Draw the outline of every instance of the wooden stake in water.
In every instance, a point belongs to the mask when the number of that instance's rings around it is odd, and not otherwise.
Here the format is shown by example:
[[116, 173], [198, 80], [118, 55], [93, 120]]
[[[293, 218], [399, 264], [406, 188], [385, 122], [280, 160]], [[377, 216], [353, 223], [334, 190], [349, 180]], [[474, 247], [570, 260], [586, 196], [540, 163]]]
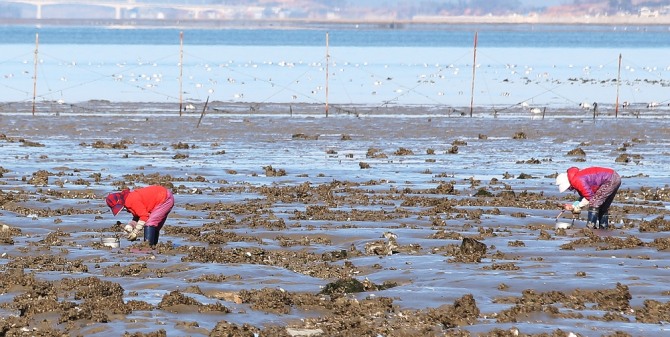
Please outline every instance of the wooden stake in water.
[[329, 109], [328, 104], [328, 98], [329, 88], [328, 84], [329, 80], [329, 34], [330, 33], [326, 32], [326, 69], [325, 67], [326, 73], [325, 94], [325, 114], [327, 118], [328, 116]]
[[33, 92], [32, 109], [32, 113], [33, 117], [35, 115], [36, 107], [36, 96], [37, 76], [38, 54], [39, 39], [39, 35], [40, 34], [36, 33], [36, 45], [34, 53], [34, 67], [33, 88]]
[[615, 111], [615, 118], [619, 117], [618, 116], [619, 102], [620, 77], [622, 59], [622, 55], [620, 54], [619, 53], [618, 66], [617, 84], [616, 91]]
[[474, 98], [475, 79], [476, 67], [476, 55], [477, 47], [478, 33], [476, 32], [475, 31], [474, 42], [473, 60], [472, 75], [471, 93], [470, 112], [470, 116], [471, 118], [473, 114]]
[[179, 77], [179, 113], [180, 117], [182, 115], [183, 107], [183, 91], [182, 87], [183, 79], [183, 31], [181, 31], [180, 34], [180, 59], [179, 64], [180, 68]]
[[200, 117], [197, 124], [196, 128], [198, 128], [204, 116], [205, 112], [206, 111], [209, 99], [209, 95], [206, 100], [206, 102], [204, 106]]

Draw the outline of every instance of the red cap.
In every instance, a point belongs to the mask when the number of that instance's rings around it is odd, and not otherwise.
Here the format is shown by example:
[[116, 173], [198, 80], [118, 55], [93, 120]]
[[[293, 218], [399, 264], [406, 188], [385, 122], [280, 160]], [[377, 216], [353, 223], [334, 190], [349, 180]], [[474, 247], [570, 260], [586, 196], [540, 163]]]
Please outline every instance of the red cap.
[[121, 192], [110, 193], [106, 198], [106, 202], [109, 207], [110, 207], [113, 214], [115, 216], [124, 208], [125, 196], [130, 192], [127, 190], [125, 190]]

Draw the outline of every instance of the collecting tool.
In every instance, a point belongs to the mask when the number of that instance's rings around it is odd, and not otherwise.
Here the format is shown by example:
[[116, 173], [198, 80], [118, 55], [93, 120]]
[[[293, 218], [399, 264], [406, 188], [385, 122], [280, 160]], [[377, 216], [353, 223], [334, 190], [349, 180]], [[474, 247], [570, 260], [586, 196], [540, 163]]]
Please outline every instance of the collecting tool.
[[574, 225], [575, 219], [579, 217], [579, 213], [570, 212], [572, 213], [572, 220], [570, 223], [566, 222], [559, 222], [559, 220], [563, 214], [566, 210], [562, 209], [557, 216], [555, 222], [556, 220], [556, 229], [568, 229], [572, 227]]

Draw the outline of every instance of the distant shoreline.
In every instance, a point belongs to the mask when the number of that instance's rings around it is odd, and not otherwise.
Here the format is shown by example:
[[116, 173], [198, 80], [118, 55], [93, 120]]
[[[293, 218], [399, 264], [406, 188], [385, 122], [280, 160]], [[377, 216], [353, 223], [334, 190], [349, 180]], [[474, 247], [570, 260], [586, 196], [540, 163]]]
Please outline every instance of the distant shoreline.
[[15, 25], [44, 26], [91, 26], [121, 28], [171, 28], [194, 29], [311, 29], [332, 28], [383, 29], [422, 29], [442, 26], [456, 28], [460, 25], [480, 25], [484, 26], [493, 25], [555, 25], [562, 26], [581, 25], [604, 26], [659, 26], [670, 25], [670, 16], [645, 17], [635, 16], [617, 16], [579, 17], [567, 16], [563, 17], [547, 16], [422, 16], [407, 20], [387, 20], [383, 19], [353, 20], [340, 19], [324, 20], [315, 19], [255, 20], [186, 20], [120, 19], [5, 19], [0, 19], [0, 25], [9, 26]]

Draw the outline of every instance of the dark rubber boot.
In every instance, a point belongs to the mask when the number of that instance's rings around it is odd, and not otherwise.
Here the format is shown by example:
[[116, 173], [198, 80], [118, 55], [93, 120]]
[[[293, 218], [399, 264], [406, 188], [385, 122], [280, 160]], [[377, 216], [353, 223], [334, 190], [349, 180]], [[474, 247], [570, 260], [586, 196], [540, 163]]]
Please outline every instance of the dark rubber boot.
[[608, 214], [601, 214], [599, 218], [599, 226], [602, 228], [608, 228]]
[[598, 218], [599, 218], [598, 212], [598, 208], [589, 207], [587, 217], [587, 225], [585, 225], [589, 228], [595, 229], [599, 228]]
[[144, 241], [145, 241], [149, 242], [150, 246], [154, 246], [158, 243], [159, 235], [159, 230], [157, 227], [151, 226], [145, 226], [144, 229]]

